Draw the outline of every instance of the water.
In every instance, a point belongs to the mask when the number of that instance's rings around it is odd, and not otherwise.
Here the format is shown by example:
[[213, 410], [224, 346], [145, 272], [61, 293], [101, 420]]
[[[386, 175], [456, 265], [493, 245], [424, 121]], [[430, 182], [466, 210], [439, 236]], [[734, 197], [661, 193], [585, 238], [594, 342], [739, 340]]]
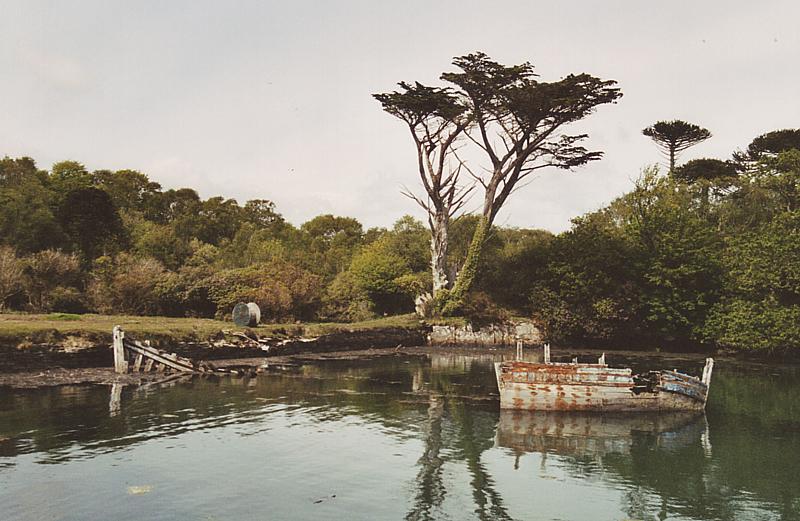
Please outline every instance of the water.
[[[649, 520], [800, 520], [800, 373], [796, 369], [717, 363], [706, 416], [519, 415], [499, 411], [490, 356], [399, 356], [363, 361], [332, 361], [264, 375], [256, 379], [191, 380], [164, 387], [69, 386], [25, 391], [0, 390], [0, 518], [4, 520], [183, 520], [392, 519]], [[691, 362], [686, 368], [698, 371], [703, 362]]]

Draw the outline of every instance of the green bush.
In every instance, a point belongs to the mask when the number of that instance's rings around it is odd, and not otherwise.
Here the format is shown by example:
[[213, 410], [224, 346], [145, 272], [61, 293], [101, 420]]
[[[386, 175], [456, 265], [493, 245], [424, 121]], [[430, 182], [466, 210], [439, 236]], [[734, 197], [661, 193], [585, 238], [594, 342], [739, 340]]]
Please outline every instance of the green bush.
[[8, 301], [22, 291], [25, 280], [24, 275], [24, 263], [18, 258], [14, 249], [8, 246], [0, 246], [0, 312], [3, 311]]
[[161, 296], [157, 290], [160, 284], [169, 274], [158, 260], [148, 257], [137, 257], [123, 252], [114, 258], [100, 257], [95, 262], [87, 289], [87, 294], [91, 307], [98, 312], [108, 314], [126, 314], [151, 315], [158, 314], [163, 310]]
[[244, 301], [254, 301], [260, 306], [262, 319], [280, 320], [313, 318], [321, 303], [323, 288], [320, 277], [289, 263], [283, 262], [275, 262], [267, 264], [256, 264], [243, 268], [223, 270], [208, 278], [208, 293], [217, 308], [216, 315], [220, 318], [227, 317], [237, 302]]
[[321, 311], [321, 316], [324, 320], [342, 322], [351, 322], [367, 320], [375, 317], [374, 304], [370, 299], [368, 293], [361, 288], [350, 271], [346, 271], [339, 274], [326, 289], [323, 299], [323, 305]]
[[45, 250], [33, 254], [25, 258], [25, 269], [24, 288], [30, 309], [36, 312], [45, 312], [54, 310], [57, 298], [60, 304], [69, 307], [79, 299], [76, 289], [82, 276], [80, 260], [77, 255], [64, 253], [56, 250]]
[[708, 340], [722, 347], [742, 351], [761, 352], [787, 355], [800, 353], [800, 305], [781, 305], [772, 298], [756, 302], [736, 299], [715, 306], [705, 326], [705, 330]]

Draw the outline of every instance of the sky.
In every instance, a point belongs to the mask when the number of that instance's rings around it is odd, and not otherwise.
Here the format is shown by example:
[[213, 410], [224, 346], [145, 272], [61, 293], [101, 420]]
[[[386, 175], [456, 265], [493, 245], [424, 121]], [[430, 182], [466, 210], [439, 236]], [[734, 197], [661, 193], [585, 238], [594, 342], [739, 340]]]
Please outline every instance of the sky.
[[[573, 171], [545, 170], [512, 197], [497, 218], [497, 224], [563, 232], [575, 216], [599, 209], [628, 190], [644, 166], [663, 161], [652, 142], [640, 130], [658, 120], [683, 119], [709, 129], [714, 137], [684, 152], [679, 161], [700, 157], [727, 158], [758, 135], [771, 130], [800, 127], [800, 1], [675, 1], [664, 3], [633, 1], [409, 1], [401, 2], [359, 1], [70, 1], [0, 0], [0, 155], [33, 157], [41, 169], [71, 158], [92, 169], [137, 169], [167, 188], [192, 187], [204, 198], [219, 195], [239, 200], [270, 199], [287, 219], [297, 225], [323, 212], [356, 217], [366, 226], [389, 226], [404, 213], [422, 217], [422, 211], [400, 193], [403, 186], [419, 191], [414, 147], [405, 125], [382, 111], [370, 94], [392, 90], [401, 80], [437, 84], [454, 57], [481, 50], [503, 65], [531, 61], [543, 81], [555, 81], [572, 72], [617, 80], [624, 95], [618, 104], [604, 106], [569, 130], [589, 133], [588, 148], [606, 152], [603, 159]], [[467, 208], [479, 209], [477, 196]]]

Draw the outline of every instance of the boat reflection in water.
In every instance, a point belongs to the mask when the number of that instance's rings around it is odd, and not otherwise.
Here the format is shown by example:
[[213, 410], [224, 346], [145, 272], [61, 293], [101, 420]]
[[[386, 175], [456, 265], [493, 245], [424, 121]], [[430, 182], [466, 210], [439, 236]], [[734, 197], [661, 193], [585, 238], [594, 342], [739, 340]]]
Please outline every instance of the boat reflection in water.
[[499, 419], [496, 438], [496, 446], [513, 449], [518, 454], [530, 452], [559, 454], [568, 456], [601, 457], [609, 453], [630, 454], [633, 446], [644, 440], [655, 448], [671, 450], [687, 447], [700, 441], [710, 451], [707, 437], [708, 427], [705, 415], [689, 412], [619, 414], [602, 414], [586, 412], [530, 411], [502, 410]]

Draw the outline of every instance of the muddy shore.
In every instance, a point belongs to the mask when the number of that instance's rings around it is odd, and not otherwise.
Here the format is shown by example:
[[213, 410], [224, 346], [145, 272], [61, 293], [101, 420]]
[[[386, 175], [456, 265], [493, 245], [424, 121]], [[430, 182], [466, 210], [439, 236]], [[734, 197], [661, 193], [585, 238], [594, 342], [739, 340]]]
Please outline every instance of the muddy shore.
[[[277, 372], [297, 370], [304, 365], [330, 361], [357, 361], [380, 357], [445, 355], [458, 356], [470, 356], [483, 355], [513, 357], [515, 350], [511, 348], [480, 348], [470, 347], [399, 346], [395, 347], [369, 348], [315, 352], [310, 351], [268, 356], [252, 356], [214, 360], [213, 365], [217, 368], [233, 372], [208, 375], [167, 374], [157, 373], [116, 374], [112, 366], [96, 367], [57, 367], [35, 370], [22, 370], [10, 372], [0, 372], [0, 387], [21, 388], [34, 388], [72, 384], [129, 385], [141, 385], [156, 384], [177, 379], [218, 377], [249, 378], [261, 373]], [[700, 366], [706, 354], [700, 353], [686, 353], [623, 351], [606, 352], [612, 366], [615, 359], [638, 360], [661, 365], [695, 362]], [[599, 357], [604, 351], [592, 349], [572, 349], [565, 348], [552, 350], [553, 358], [578, 356], [582, 360]], [[728, 356], [716, 357], [717, 361], [752, 367], [755, 371], [770, 366], [768, 362], [747, 362]]]

